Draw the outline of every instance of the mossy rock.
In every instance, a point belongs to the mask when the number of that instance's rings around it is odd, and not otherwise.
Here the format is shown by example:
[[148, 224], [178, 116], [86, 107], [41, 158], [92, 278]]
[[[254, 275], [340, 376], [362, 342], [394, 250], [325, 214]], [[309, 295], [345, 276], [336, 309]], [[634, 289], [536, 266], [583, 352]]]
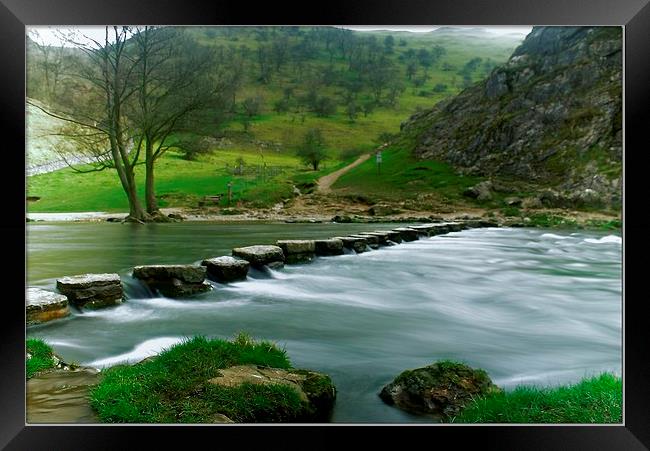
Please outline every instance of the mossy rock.
[[447, 361], [439, 361], [425, 367], [404, 371], [391, 383], [385, 386], [379, 394], [380, 398], [386, 403], [416, 414], [431, 414], [437, 416], [447, 417], [454, 416], [474, 398], [501, 392], [500, 388], [493, 384], [486, 372], [480, 369], [474, 369], [464, 364]]
[[194, 337], [167, 349], [134, 365], [118, 365], [104, 370], [102, 381], [90, 392], [90, 401], [102, 422], [115, 423], [272, 423], [325, 422], [329, 420], [335, 402], [336, 390], [329, 376], [312, 371], [292, 368], [284, 350], [267, 341], [256, 342], [246, 334], [240, 334], [234, 341]]

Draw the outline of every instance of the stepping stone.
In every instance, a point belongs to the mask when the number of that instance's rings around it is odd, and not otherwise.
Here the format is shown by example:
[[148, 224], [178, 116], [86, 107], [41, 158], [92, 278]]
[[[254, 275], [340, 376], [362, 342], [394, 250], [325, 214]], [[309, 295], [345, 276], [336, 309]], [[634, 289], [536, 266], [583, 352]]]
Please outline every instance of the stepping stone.
[[397, 232], [400, 234], [400, 235], [403, 241], [414, 241], [418, 239], [418, 231], [415, 230], [410, 228], [402, 227], [404, 228], [397, 228], [392, 231]]
[[163, 296], [173, 298], [180, 298], [211, 290], [212, 286], [205, 279], [207, 272], [205, 267], [194, 265], [148, 265], [144, 266], [136, 266], [133, 270], [133, 277], [143, 281], [150, 289], [160, 292]]
[[232, 255], [248, 261], [253, 267], [260, 268], [267, 266], [271, 268], [279, 268], [283, 266], [285, 258], [282, 250], [279, 246], [269, 245], [255, 245], [244, 247], [236, 248], [232, 250]]
[[207, 275], [214, 280], [222, 283], [245, 279], [247, 275], [250, 265], [248, 261], [242, 259], [229, 256], [222, 256], [214, 258], [203, 260], [201, 265], [206, 267]]
[[363, 232], [358, 234], [358, 235], [363, 236], [367, 236], [376, 237], [380, 246], [385, 246], [393, 244], [390, 242], [389, 233], [387, 232]]
[[353, 250], [358, 253], [362, 253], [367, 251], [367, 246], [368, 242], [365, 238], [361, 237], [335, 237], [332, 239], [338, 239], [342, 241], [345, 248]]
[[120, 277], [115, 273], [105, 273], [103, 274], [87, 274], [64, 277], [57, 280], [57, 290], [68, 298], [69, 302], [80, 308], [100, 308], [115, 305], [120, 303], [124, 300], [124, 295]]
[[333, 238], [334, 239], [316, 240], [314, 241], [315, 247], [315, 255], [325, 256], [340, 255], [344, 253], [342, 240]]
[[373, 249], [378, 249], [379, 247], [379, 239], [377, 236], [360, 234], [356, 234], [354, 235], [350, 235], [350, 237], [355, 238], [361, 238], [365, 239], [368, 245], [369, 246]]
[[312, 240], [280, 240], [275, 244], [282, 249], [286, 263], [298, 263], [312, 261], [315, 255], [315, 242]]
[[45, 290], [38, 288], [28, 288], [26, 294], [26, 317], [28, 325], [32, 325], [42, 323], [67, 316], [70, 314], [68, 302], [68, 298], [64, 295]]

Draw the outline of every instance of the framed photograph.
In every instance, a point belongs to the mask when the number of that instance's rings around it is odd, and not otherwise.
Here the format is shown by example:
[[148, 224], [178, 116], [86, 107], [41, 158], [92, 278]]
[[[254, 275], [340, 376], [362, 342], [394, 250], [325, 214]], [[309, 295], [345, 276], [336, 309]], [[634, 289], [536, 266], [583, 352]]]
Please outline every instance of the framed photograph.
[[647, 0], [577, 2], [543, 1], [344, 2], [303, 9], [197, 2], [1, 1], [3, 116], [10, 142], [5, 152], [6, 229], [17, 252], [7, 264], [25, 279], [25, 290], [11, 282], [2, 346], [0, 446], [10, 449], [115, 449], [136, 438], [165, 441], [169, 438], [266, 442], [285, 449], [295, 442], [294, 432], [319, 446], [335, 446], [339, 434], [356, 433], [380, 439], [472, 440], [495, 449], [647, 449], [650, 445], [649, 370], [643, 296], [630, 291], [630, 261], [642, 261], [644, 220], [632, 202], [645, 189], [632, 184], [644, 178], [642, 133], [648, 121], [650, 10]]

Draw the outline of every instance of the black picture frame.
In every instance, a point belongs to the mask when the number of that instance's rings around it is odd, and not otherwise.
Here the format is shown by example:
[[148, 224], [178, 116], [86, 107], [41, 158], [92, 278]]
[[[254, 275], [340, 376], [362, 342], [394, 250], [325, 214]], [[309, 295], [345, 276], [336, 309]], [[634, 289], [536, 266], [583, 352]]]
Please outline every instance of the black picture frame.
[[[4, 142], [2, 187], [5, 217], [1, 225], [6, 247], [13, 246], [9, 263], [15, 268], [16, 280], [11, 277], [5, 287], [2, 311], [7, 324], [1, 329], [0, 352], [0, 446], [18, 450], [57, 449], [127, 449], [137, 446], [134, 438], [148, 444], [165, 443], [175, 438], [191, 446], [223, 446], [224, 438], [250, 446], [266, 443], [272, 448], [316, 448], [341, 446], [340, 432], [363, 434], [365, 443], [396, 437], [414, 444], [421, 442], [437, 446], [447, 439], [459, 444], [475, 439], [482, 449], [609, 449], [632, 450], [650, 448], [650, 351], [644, 304], [648, 297], [644, 292], [636, 293], [633, 287], [639, 285], [631, 275], [635, 262], [643, 262], [647, 247], [643, 235], [649, 225], [642, 208], [631, 207], [636, 195], [643, 205], [644, 176], [643, 153], [646, 149], [645, 132], [649, 124], [648, 105], [650, 78], [650, 0], [476, 0], [332, 2], [286, 6], [274, 2], [258, 3], [186, 0], [121, 0], [108, 2], [99, 0], [0, 0], [0, 49], [3, 65], [0, 75], [1, 109]], [[25, 198], [19, 191], [25, 184], [23, 164], [25, 101], [25, 25], [95, 25], [100, 24], [182, 24], [337, 25], [625, 25], [625, 114], [623, 235], [624, 239], [624, 424], [608, 426], [436, 426], [390, 427], [337, 425], [327, 426], [116, 426], [25, 426], [24, 387], [24, 305], [20, 301], [25, 292], [17, 280], [24, 271], [25, 245]]]

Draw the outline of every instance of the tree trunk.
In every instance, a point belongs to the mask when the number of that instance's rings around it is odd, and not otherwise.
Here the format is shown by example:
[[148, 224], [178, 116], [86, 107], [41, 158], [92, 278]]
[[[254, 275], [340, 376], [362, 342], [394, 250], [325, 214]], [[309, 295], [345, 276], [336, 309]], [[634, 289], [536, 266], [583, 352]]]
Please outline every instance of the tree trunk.
[[137, 222], [147, 222], [151, 220], [151, 218], [144, 210], [140, 201], [137, 194], [134, 174], [131, 168], [127, 177], [131, 181], [129, 181], [127, 189], [127, 196], [129, 203], [130, 211], [127, 220], [131, 219]]
[[147, 213], [151, 215], [155, 215], [159, 213], [159, 209], [158, 207], [155, 193], [154, 174], [155, 161], [154, 161], [152, 145], [148, 140], [146, 146], [146, 157], [145, 166], [146, 170], [145, 177], [145, 197]]
[[144, 210], [140, 201], [137, 195], [134, 173], [133, 168], [121, 159], [121, 155], [117, 148], [118, 144], [118, 140], [111, 136], [110, 139], [112, 146], [111, 152], [115, 163], [115, 168], [128, 201], [129, 205], [129, 214], [126, 220], [131, 220], [137, 222], [146, 222], [150, 219]]

